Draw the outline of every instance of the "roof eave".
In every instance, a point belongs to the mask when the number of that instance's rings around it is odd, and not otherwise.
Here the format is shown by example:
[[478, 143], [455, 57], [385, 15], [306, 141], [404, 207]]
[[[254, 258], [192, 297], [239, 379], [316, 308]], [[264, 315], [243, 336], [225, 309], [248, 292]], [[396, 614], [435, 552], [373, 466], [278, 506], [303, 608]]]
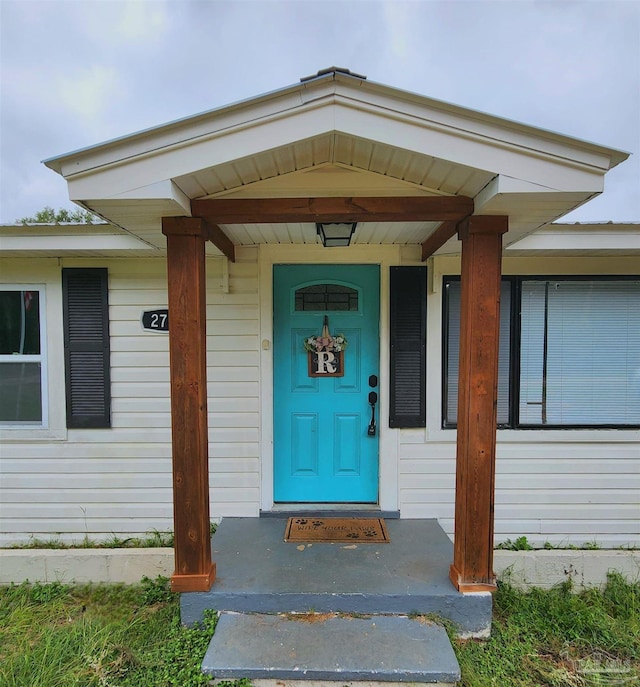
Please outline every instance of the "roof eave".
[[[556, 144], [567, 145], [593, 154], [602, 155], [609, 159], [609, 170], [628, 158], [630, 153], [532, 126], [392, 87], [339, 71], [334, 71], [260, 95], [163, 124], [43, 160], [44, 165], [62, 175], [65, 164], [77, 159], [120, 147], [146, 138], [151, 142], [145, 152], [154, 151], [153, 138], [157, 139], [171, 132], [209, 120], [215, 120], [237, 111], [255, 109], [267, 102], [292, 96], [308, 94], [315, 90], [325, 89], [330, 82], [363, 91], [385, 96], [399, 102], [411, 103], [459, 117], [469, 121], [511, 130], [516, 133], [537, 137]], [[297, 104], [302, 105], [309, 100], [302, 97]], [[286, 107], [290, 107], [296, 103], [282, 104]], [[338, 95], [337, 84], [333, 94]]]

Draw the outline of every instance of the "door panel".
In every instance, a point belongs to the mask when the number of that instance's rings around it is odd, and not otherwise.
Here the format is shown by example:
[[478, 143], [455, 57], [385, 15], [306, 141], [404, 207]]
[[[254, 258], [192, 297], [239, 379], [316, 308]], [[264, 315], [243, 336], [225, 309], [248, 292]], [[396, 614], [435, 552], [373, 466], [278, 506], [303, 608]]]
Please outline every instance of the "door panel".
[[317, 415], [309, 413], [293, 413], [291, 427], [291, 470], [293, 476], [318, 476], [318, 444]]
[[[352, 502], [375, 503], [378, 499], [378, 437], [367, 434], [372, 412], [368, 400], [370, 375], [378, 376], [379, 356], [379, 267], [371, 265], [281, 265], [274, 267], [274, 493], [276, 502]], [[304, 342], [310, 336], [320, 336], [326, 314], [331, 335], [344, 334], [348, 342], [344, 355], [344, 375], [340, 377], [310, 377]], [[324, 296], [320, 293], [326, 285], [332, 285]]]

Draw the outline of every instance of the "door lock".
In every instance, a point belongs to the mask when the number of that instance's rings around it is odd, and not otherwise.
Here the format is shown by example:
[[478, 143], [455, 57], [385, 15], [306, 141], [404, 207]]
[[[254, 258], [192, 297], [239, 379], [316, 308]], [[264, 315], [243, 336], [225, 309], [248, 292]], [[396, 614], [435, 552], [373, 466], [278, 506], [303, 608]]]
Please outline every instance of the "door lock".
[[375, 391], [371, 391], [368, 396], [368, 400], [371, 408], [371, 419], [368, 427], [367, 434], [369, 436], [376, 436], [376, 428], [375, 407], [378, 399], [378, 395]]

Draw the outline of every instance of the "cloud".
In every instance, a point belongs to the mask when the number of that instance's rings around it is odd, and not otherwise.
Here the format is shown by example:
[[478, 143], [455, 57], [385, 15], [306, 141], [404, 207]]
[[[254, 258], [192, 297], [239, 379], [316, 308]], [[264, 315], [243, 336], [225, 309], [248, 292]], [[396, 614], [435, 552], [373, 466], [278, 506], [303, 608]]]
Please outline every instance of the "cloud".
[[85, 120], [101, 119], [107, 115], [110, 104], [118, 97], [122, 99], [124, 86], [117, 70], [112, 66], [94, 64], [89, 66], [75, 68], [71, 74], [66, 74], [60, 77], [56, 88], [59, 104], [67, 111], [67, 115], [75, 118], [78, 117]]
[[167, 8], [165, 2], [147, 2], [140, 0], [127, 0], [124, 4], [122, 16], [119, 23], [119, 31], [122, 38], [129, 41], [147, 40], [154, 41], [161, 41], [168, 27]]
[[[59, 184], [48, 183], [57, 176], [39, 164], [42, 159], [280, 88], [331, 65], [346, 67], [374, 81], [633, 152], [635, 156], [608, 175], [607, 191], [597, 205], [598, 219], [640, 219], [640, 2], [550, 2], [470, 0], [379, 1], [355, 0], [91, 0], [0, 0], [0, 69], [2, 73], [0, 188], [0, 221], [31, 214], [45, 204], [57, 207], [68, 201]], [[34, 208], [34, 189], [43, 196]], [[591, 203], [579, 212], [589, 215]]]

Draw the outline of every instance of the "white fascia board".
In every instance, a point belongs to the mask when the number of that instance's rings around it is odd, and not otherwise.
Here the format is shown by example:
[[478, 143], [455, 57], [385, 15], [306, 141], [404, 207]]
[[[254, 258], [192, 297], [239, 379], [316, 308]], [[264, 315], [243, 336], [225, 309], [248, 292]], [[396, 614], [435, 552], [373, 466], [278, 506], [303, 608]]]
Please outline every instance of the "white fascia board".
[[264, 150], [268, 140], [270, 149], [281, 148], [335, 131], [432, 156], [477, 169], [520, 179], [556, 190], [593, 190], [608, 167], [608, 160], [600, 158], [583, 162], [567, 161], [565, 157], [523, 149], [511, 144], [497, 145], [493, 139], [485, 139], [441, 126], [433, 126], [421, 120], [409, 119], [390, 112], [354, 106], [353, 101], [336, 101], [334, 97], [315, 101], [303, 110], [291, 111], [212, 134], [205, 138], [191, 139], [180, 144], [150, 151], [142, 155], [68, 177], [69, 193], [73, 200], [84, 201], [88, 198], [106, 198], [128, 193], [133, 182], [137, 188], [156, 185], [159, 176], [175, 178], [251, 156]]
[[521, 194], [540, 194], [560, 192], [569, 193], [573, 192], [584, 193], [601, 193], [604, 189], [604, 177], [598, 174], [581, 174], [579, 184], [574, 183], [574, 187], [566, 187], [560, 188], [552, 186], [548, 183], [536, 183], [529, 180], [514, 177], [504, 174], [498, 174], [474, 198], [476, 212], [480, 209], [494, 197], [498, 195]]
[[397, 112], [442, 126], [524, 147], [535, 149], [546, 145], [561, 149], [571, 158], [579, 151], [588, 156], [594, 155], [608, 159], [607, 169], [620, 163], [628, 157], [627, 153], [430, 98], [338, 73], [291, 86], [246, 100], [168, 123], [99, 144], [45, 160], [44, 164], [66, 177], [164, 148], [185, 143], [282, 113], [298, 110], [318, 100], [336, 98], [348, 99], [391, 112]]
[[62, 252], [105, 251], [132, 251], [150, 250], [149, 245], [126, 233], [119, 231], [115, 234], [113, 226], [107, 225], [110, 229], [104, 232], [88, 231], [83, 231], [84, 227], [73, 228], [57, 226], [53, 227], [0, 227], [0, 254], [10, 257], [11, 253], [21, 251], [28, 251], [32, 253], [58, 251]]
[[559, 224], [545, 227], [512, 244], [506, 250], [506, 254], [510, 251], [545, 251], [554, 250], [579, 251], [616, 251], [624, 253], [626, 251], [640, 251], [640, 225], [609, 224], [597, 225], [563, 225]]
[[[610, 159], [610, 169], [628, 158], [630, 153], [566, 135], [457, 105], [418, 94], [404, 91], [371, 81], [362, 81], [359, 89], [361, 93], [367, 92], [366, 99], [373, 103], [372, 93], [392, 101], [402, 102], [402, 110], [407, 113], [465, 131], [469, 131], [487, 137], [536, 149], [541, 146], [553, 146], [557, 149], [564, 148], [572, 158], [578, 150], [587, 155], [603, 156]], [[336, 80], [344, 81], [343, 75], [338, 74]], [[379, 101], [381, 108], [387, 105]]]
[[125, 162], [130, 159], [176, 146], [185, 145], [219, 134], [227, 130], [232, 130], [275, 115], [295, 109], [304, 103], [298, 88], [288, 89], [202, 113], [108, 141], [82, 149], [44, 160], [43, 164], [67, 178], [77, 174], [82, 174], [106, 165]]
[[190, 216], [191, 212], [190, 205], [190, 200], [172, 180], [168, 179], [146, 186], [132, 189], [109, 197], [109, 200], [138, 200], [153, 201], [157, 200], [170, 201], [177, 204], [183, 209], [185, 214]]
[[110, 198], [130, 191], [133, 183], [136, 188], [154, 185], [160, 176], [175, 178], [253, 155], [265, 149], [265, 141], [269, 142], [269, 149], [284, 147], [304, 139], [311, 138], [327, 133], [326, 123], [328, 119], [323, 111], [315, 107], [303, 112], [298, 112], [294, 122], [284, 117], [245, 125], [239, 129], [227, 130], [197, 141], [188, 141], [180, 145], [153, 151], [118, 164], [111, 164], [84, 174], [79, 174], [67, 178], [70, 197], [79, 200], [85, 198]]
[[[354, 77], [348, 77], [348, 83], [320, 82], [312, 87], [308, 84], [185, 120], [44, 162], [64, 175], [70, 182], [99, 175], [102, 181], [108, 181], [106, 196], [128, 191], [132, 178], [137, 186], [153, 185], [160, 175], [176, 177], [261, 152], [268, 140], [270, 150], [332, 131], [337, 131], [438, 157], [479, 169], [524, 178], [562, 188], [567, 169], [571, 168], [601, 175], [628, 154], [520, 125], [423, 98], [407, 97], [400, 91], [384, 87], [368, 88], [367, 82], [356, 81], [361, 87], [353, 88]], [[78, 184], [74, 193], [75, 198], [89, 198], [83, 184]], [[103, 173], [114, 169], [121, 180], [110, 179]], [[555, 167], [564, 171], [559, 176], [549, 172]], [[151, 161], [151, 166], [139, 165], [143, 161]], [[159, 174], [158, 163], [162, 158], [162, 170]]]
[[95, 223], [91, 224], [77, 223], [28, 223], [26, 224], [10, 224], [0, 225], [0, 241], [2, 241], [7, 237], [29, 237], [60, 236], [76, 236], [91, 235], [95, 236], [110, 235], [123, 235], [124, 231], [110, 223]]
[[563, 232], [567, 233], [572, 232], [593, 232], [597, 233], [618, 232], [629, 232], [633, 233], [640, 232], [640, 221], [626, 222], [599, 221], [593, 222], [556, 222], [540, 229], [541, 233], [546, 231], [559, 233]]
[[570, 160], [551, 151], [535, 150], [457, 130], [428, 124], [423, 121], [397, 116], [387, 116], [382, 127], [379, 112], [335, 106], [335, 130], [364, 139], [375, 140], [393, 147], [401, 148], [495, 174], [525, 180], [529, 183], [554, 190], [590, 190], [608, 169], [608, 159], [597, 157], [582, 161]]
[[584, 178], [579, 189], [555, 189], [512, 177], [498, 175], [474, 198], [474, 214], [501, 215], [511, 216], [510, 229], [504, 238], [505, 245], [510, 245], [520, 240], [525, 235], [565, 215], [602, 192], [604, 180], [602, 176], [594, 175]]

